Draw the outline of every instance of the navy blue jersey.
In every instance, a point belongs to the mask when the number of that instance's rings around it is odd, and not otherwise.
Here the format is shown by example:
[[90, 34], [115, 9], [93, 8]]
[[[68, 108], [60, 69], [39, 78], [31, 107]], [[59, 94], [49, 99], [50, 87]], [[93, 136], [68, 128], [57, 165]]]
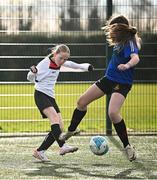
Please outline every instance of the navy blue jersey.
[[113, 49], [113, 54], [111, 58], [110, 62], [106, 70], [105, 77], [106, 75], [107, 79], [117, 82], [127, 84], [132, 84], [133, 81], [134, 69], [133, 67], [128, 69], [129, 70], [122, 71], [118, 70], [117, 66], [120, 64], [125, 64], [130, 61], [131, 57], [129, 56], [132, 54], [138, 54], [138, 48], [135, 42], [134, 41], [130, 41], [124, 45], [115, 45]]

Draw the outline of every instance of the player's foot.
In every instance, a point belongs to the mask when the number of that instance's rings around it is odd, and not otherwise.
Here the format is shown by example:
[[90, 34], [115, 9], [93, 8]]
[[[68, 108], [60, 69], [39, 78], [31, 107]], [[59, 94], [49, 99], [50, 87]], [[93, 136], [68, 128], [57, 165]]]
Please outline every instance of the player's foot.
[[33, 155], [34, 157], [42, 161], [43, 162], [50, 162], [50, 160], [46, 157], [45, 152], [46, 151], [40, 151], [34, 150]]
[[66, 141], [67, 140], [72, 136], [74, 136], [80, 134], [80, 129], [76, 129], [75, 131], [68, 131], [64, 133], [61, 133], [61, 134], [59, 138], [61, 141]]
[[78, 148], [76, 147], [72, 147], [66, 144], [64, 144], [60, 149], [60, 150], [59, 154], [62, 155], [64, 155], [68, 153], [72, 153], [78, 150]]
[[134, 147], [130, 146], [132, 145], [127, 145], [125, 148], [125, 150], [127, 157], [129, 160], [129, 161], [133, 161], [136, 160], [137, 157]]

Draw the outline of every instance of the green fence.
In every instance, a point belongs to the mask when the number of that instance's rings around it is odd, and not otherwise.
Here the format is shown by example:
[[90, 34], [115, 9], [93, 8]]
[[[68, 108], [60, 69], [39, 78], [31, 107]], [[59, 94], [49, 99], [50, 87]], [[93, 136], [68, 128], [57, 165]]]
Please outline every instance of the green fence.
[[[135, 83], [128, 97], [122, 110], [122, 114], [126, 122], [130, 134], [155, 134], [157, 131], [157, 109], [157, 72], [157, 64], [156, 60], [157, 54], [157, 20], [157, 2], [152, 0], [135, 0], [131, 1], [127, 0], [70, 0], [50, 0], [44, 1], [40, 0], [36, 1], [13, 0], [9, 1], [0, 1], [0, 128], [1, 136], [13, 134], [15, 135], [28, 134], [34, 135], [38, 133], [44, 133], [49, 130], [49, 121], [42, 119], [34, 103], [33, 95], [34, 89], [33, 85], [26, 81], [26, 77], [29, 67], [33, 64], [37, 64], [41, 59], [47, 55], [47, 48], [59, 43], [65, 43], [71, 48], [71, 56], [70, 60], [80, 63], [87, 62], [93, 64], [95, 71], [91, 73], [85, 72], [61, 72], [56, 87], [56, 99], [61, 110], [66, 129], [79, 96], [94, 82], [101, 77], [104, 73], [107, 61], [107, 57], [111, 55], [107, 53], [107, 47], [105, 41], [105, 36], [101, 29], [110, 14], [122, 14], [128, 17], [132, 24], [138, 28], [143, 40], [143, 46], [140, 55], [141, 62], [137, 67], [135, 71]], [[80, 126], [81, 130], [86, 134], [102, 134], [106, 133], [106, 99], [105, 97], [90, 105], [88, 113]]]

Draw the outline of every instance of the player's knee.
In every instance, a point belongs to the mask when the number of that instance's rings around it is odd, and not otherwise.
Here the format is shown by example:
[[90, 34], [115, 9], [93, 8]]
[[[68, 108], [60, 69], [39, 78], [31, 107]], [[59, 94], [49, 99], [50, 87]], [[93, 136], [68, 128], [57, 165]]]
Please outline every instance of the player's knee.
[[81, 96], [77, 102], [77, 107], [81, 110], [86, 110], [87, 106], [87, 105], [83, 97]]
[[109, 117], [113, 123], [117, 118], [118, 114], [116, 111], [112, 110], [111, 109], [108, 113]]

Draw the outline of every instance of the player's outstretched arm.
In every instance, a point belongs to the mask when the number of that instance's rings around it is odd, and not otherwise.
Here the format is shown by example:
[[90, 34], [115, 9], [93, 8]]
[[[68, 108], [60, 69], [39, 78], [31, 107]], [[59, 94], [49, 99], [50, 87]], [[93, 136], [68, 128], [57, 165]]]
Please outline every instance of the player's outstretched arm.
[[63, 65], [63, 66], [75, 69], [81, 69], [85, 71], [93, 71], [94, 69], [94, 68], [91, 64], [87, 63], [83, 63], [79, 64], [71, 61], [66, 61]]
[[122, 64], [118, 65], [118, 69], [122, 71], [126, 70], [135, 66], [139, 63], [140, 60], [138, 55], [136, 54], [132, 54], [131, 57], [130, 61], [125, 64]]

